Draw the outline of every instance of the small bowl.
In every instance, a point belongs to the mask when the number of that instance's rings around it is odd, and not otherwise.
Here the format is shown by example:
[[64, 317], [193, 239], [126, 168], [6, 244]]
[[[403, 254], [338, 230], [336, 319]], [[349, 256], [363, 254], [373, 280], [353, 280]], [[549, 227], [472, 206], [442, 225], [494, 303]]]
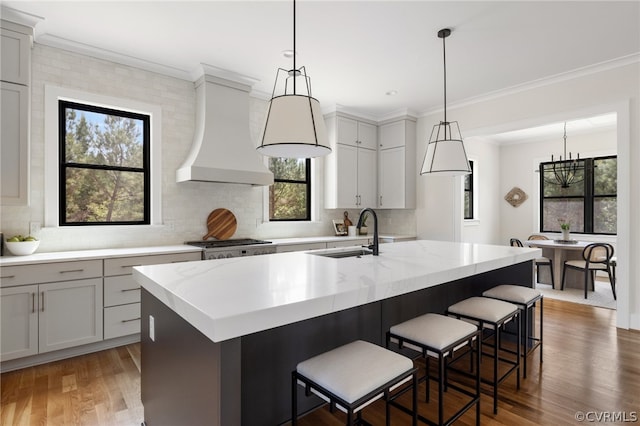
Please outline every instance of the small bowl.
[[8, 250], [14, 255], [30, 255], [34, 253], [37, 249], [40, 243], [40, 240], [32, 240], [34, 241], [29, 241], [11, 242], [5, 241], [5, 244]]

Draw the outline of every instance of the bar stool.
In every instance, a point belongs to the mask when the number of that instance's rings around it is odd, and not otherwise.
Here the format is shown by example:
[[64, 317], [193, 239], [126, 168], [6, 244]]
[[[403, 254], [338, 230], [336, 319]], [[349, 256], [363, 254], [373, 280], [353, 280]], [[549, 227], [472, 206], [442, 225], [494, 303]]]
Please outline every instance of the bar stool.
[[[399, 405], [393, 400], [412, 387], [412, 425], [417, 425], [417, 371], [411, 359], [402, 355], [368, 342], [358, 340], [311, 358], [299, 363], [292, 373], [292, 425], [297, 425], [297, 384], [304, 386], [307, 397], [312, 392], [329, 403], [332, 411], [335, 407], [347, 413], [347, 425], [367, 424], [362, 418], [360, 410], [383, 396], [386, 403], [386, 425], [390, 426], [390, 405]], [[412, 385], [399, 390], [391, 396], [391, 392], [403, 384], [412, 380]]]
[[[387, 348], [391, 342], [398, 345], [399, 349], [407, 348], [421, 353], [426, 362], [426, 374], [420, 381], [426, 381], [426, 398], [428, 403], [430, 392], [430, 380], [435, 380], [438, 384], [438, 423], [433, 422], [421, 415], [417, 415], [421, 421], [432, 425], [449, 425], [455, 421], [474, 405], [476, 406], [476, 425], [480, 425], [480, 356], [475, 356], [476, 364], [473, 376], [475, 380], [475, 393], [469, 390], [449, 381], [447, 371], [450, 363], [454, 362], [453, 356], [455, 351], [469, 345], [471, 356], [474, 357], [472, 347], [474, 339], [480, 349], [480, 331], [478, 327], [466, 322], [442, 315], [430, 313], [412, 319], [391, 327], [386, 336]], [[470, 397], [472, 399], [452, 415], [444, 421], [444, 395], [445, 387], [450, 388]], [[431, 377], [429, 373], [429, 360], [432, 356], [438, 359], [438, 377]], [[446, 361], [448, 356], [450, 360], [448, 364]]]
[[[493, 330], [494, 341], [492, 353], [484, 353], [480, 344], [478, 353], [479, 357], [483, 355], [493, 356], [493, 380], [481, 379], [481, 381], [493, 387], [493, 413], [497, 414], [498, 385], [504, 381], [511, 373], [516, 372], [517, 389], [520, 389], [520, 355], [521, 329], [519, 311], [518, 306], [507, 302], [484, 297], [472, 297], [450, 306], [447, 310], [447, 314], [477, 324], [482, 332], [486, 329]], [[499, 355], [503, 349], [500, 342], [500, 336], [506, 324], [513, 320], [516, 324], [517, 338], [516, 342], [515, 361]], [[498, 378], [498, 369], [499, 361], [511, 366]], [[481, 339], [482, 343], [489, 339], [491, 334], [485, 339]]]
[[[543, 363], [543, 296], [541, 292], [532, 288], [516, 285], [500, 285], [484, 292], [483, 296], [512, 303], [518, 306], [523, 313], [524, 331], [522, 337], [522, 345], [524, 349], [523, 358], [523, 377], [527, 378], [527, 358], [536, 348], [540, 347], [540, 363]], [[538, 301], [540, 302], [540, 314], [539, 337], [535, 337], [534, 331], [535, 327], [535, 308]], [[529, 315], [530, 310], [532, 314], [531, 319]]]

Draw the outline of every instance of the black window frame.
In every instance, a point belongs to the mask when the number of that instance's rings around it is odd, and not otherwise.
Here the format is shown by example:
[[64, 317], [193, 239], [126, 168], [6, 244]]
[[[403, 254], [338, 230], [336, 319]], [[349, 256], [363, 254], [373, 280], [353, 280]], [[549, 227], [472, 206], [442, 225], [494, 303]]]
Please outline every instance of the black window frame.
[[[58, 162], [59, 226], [107, 226], [130, 225], [149, 225], [151, 221], [151, 115], [138, 113], [65, 100], [58, 100], [58, 107], [59, 147]], [[144, 188], [143, 201], [144, 207], [143, 219], [139, 221], [82, 222], [67, 222], [66, 217], [67, 200], [66, 181], [67, 170], [73, 168], [95, 170], [111, 170], [142, 173]], [[66, 109], [71, 109], [135, 119], [143, 121], [143, 164], [142, 168], [112, 166], [93, 164], [66, 162]]]
[[601, 194], [595, 195], [595, 168], [594, 163], [599, 160], [616, 159], [617, 164], [617, 155], [604, 156], [580, 159], [584, 164], [584, 181], [572, 184], [575, 185], [584, 185], [584, 191], [582, 195], [545, 196], [545, 185], [554, 185], [544, 181], [544, 167], [548, 165], [566, 163], [566, 161], [544, 162], [539, 164], [540, 184], [540, 216], [539, 220], [540, 232], [559, 232], [544, 226], [544, 199], [583, 199], [583, 211], [584, 231], [580, 231], [571, 229], [571, 233], [579, 234], [602, 235], [617, 235], [617, 228], [615, 233], [594, 232], [594, 212], [595, 200], [598, 198], [608, 198], [615, 197], [617, 202], [617, 184], [615, 194]]
[[[464, 220], [471, 220], [475, 219], [474, 212], [474, 160], [468, 160], [471, 172], [471, 173], [464, 176], [464, 194], [469, 193], [469, 216], [466, 211], [463, 212]], [[466, 183], [468, 182], [469, 182], [468, 189]]]
[[269, 206], [269, 222], [284, 222], [293, 221], [298, 222], [311, 221], [311, 196], [312, 192], [311, 171], [311, 159], [306, 157], [305, 162], [305, 180], [283, 179], [279, 179], [274, 175], [274, 185], [277, 183], [281, 183], [306, 184], [306, 207], [305, 205], [306, 214], [305, 218], [271, 218], [271, 206]]

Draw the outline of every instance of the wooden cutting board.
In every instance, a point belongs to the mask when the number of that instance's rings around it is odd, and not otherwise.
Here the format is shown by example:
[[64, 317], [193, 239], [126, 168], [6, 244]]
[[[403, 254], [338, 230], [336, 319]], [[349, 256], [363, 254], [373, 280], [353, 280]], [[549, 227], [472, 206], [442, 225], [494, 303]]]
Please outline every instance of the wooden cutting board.
[[219, 240], [226, 240], [233, 236], [237, 228], [237, 222], [236, 218], [232, 212], [223, 208], [212, 210], [207, 219], [207, 224], [208, 232], [203, 238], [203, 240], [207, 240], [208, 238], [213, 237]]

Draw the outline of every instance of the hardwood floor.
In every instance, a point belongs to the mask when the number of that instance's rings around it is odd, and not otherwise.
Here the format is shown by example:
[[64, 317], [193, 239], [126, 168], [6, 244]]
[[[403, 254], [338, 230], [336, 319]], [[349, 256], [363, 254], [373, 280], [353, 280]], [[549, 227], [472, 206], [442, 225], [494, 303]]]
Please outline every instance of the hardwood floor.
[[[619, 421], [608, 424], [623, 424], [622, 419], [638, 419], [640, 408], [640, 332], [615, 329], [616, 311], [554, 300], [545, 299], [544, 363], [540, 366], [537, 353], [530, 359], [528, 379], [521, 381], [521, 390], [515, 390], [515, 378], [510, 378], [501, 385], [498, 415], [493, 415], [491, 397], [483, 392], [481, 423], [485, 425], [544, 425], [577, 424], [576, 413], [591, 413], [592, 419], [610, 413], [621, 416]], [[140, 401], [139, 348], [136, 344], [3, 374], [1, 379], [0, 425], [140, 425], [143, 419], [143, 409]], [[299, 425], [339, 425], [343, 416], [322, 408], [300, 419]], [[376, 425], [384, 424], [384, 407], [378, 402], [365, 411], [365, 419]], [[392, 425], [410, 425], [408, 417], [392, 408]], [[456, 424], [475, 425], [475, 416], [473, 412], [464, 415]], [[420, 412], [429, 416], [433, 414], [432, 408], [421, 402]], [[418, 395], [424, 399], [424, 384]]]

